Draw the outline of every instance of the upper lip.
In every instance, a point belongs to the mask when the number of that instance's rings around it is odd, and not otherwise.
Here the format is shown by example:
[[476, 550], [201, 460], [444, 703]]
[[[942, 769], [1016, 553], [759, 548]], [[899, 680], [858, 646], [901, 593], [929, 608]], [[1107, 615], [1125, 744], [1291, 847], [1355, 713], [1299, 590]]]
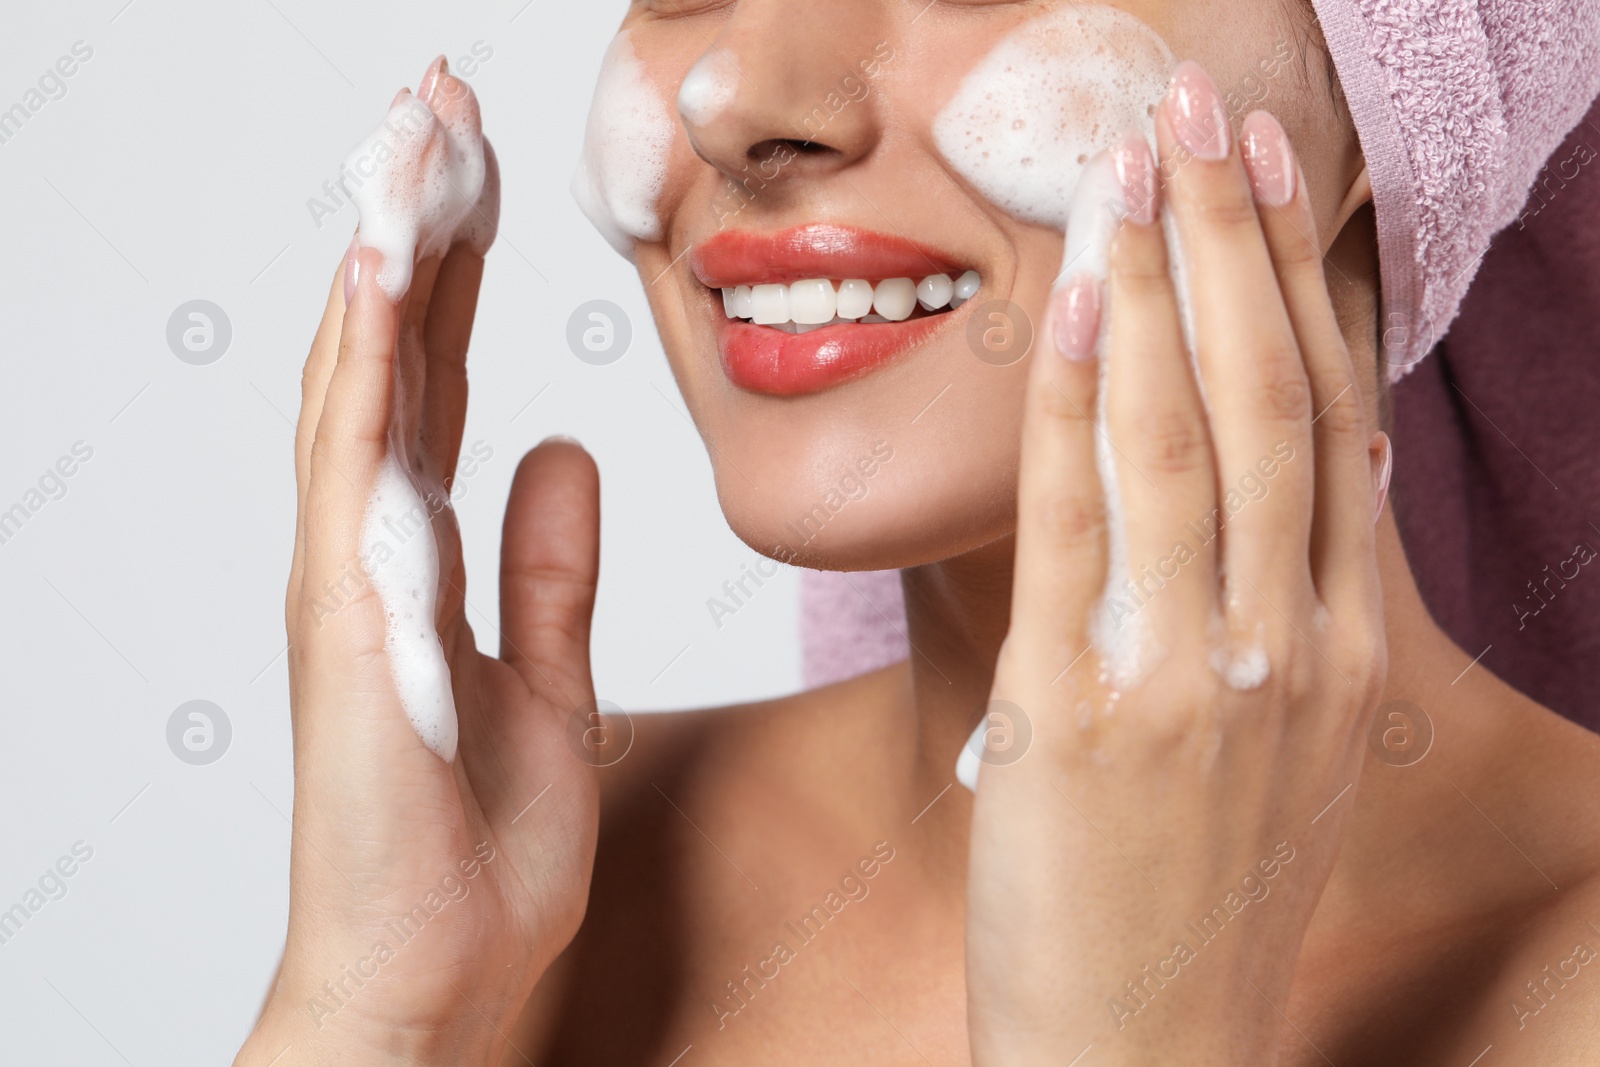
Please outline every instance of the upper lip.
[[941, 273], [959, 273], [962, 267], [942, 252], [902, 237], [841, 225], [812, 223], [773, 233], [738, 230], [722, 231], [695, 246], [690, 257], [691, 268], [701, 283], [713, 289], [762, 284], [784, 284], [817, 278], [878, 280], [902, 277], [918, 279]]

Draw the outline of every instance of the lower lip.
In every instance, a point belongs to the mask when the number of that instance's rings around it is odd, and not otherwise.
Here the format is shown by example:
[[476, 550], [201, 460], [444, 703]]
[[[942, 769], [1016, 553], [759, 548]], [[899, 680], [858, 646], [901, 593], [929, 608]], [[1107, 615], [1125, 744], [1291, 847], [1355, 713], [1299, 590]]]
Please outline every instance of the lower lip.
[[719, 307], [718, 346], [723, 369], [734, 386], [753, 392], [776, 396], [794, 396], [818, 392], [874, 371], [928, 340], [954, 317], [954, 311], [894, 323], [830, 325], [797, 335], [724, 317]]

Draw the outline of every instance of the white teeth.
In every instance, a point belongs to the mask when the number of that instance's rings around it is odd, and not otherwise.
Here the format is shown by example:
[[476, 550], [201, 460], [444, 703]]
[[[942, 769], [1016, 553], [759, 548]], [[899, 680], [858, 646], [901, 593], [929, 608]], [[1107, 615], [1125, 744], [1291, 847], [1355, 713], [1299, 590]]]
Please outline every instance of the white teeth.
[[829, 324], [825, 323], [803, 324], [805, 323], [793, 323], [793, 333], [800, 334], [804, 334], [823, 327]]
[[937, 274], [923, 279], [919, 284], [916, 291], [918, 301], [925, 310], [935, 311], [945, 307], [949, 304], [953, 294], [953, 283], [947, 274]]
[[872, 284], [866, 280], [852, 279], [841, 282], [837, 298], [837, 315], [845, 319], [859, 319], [871, 312], [874, 292]]
[[725, 315], [729, 318], [803, 333], [820, 326], [855, 322], [872, 323], [901, 322], [911, 317], [918, 305], [930, 313], [963, 304], [977, 293], [982, 282], [975, 271], [967, 271], [954, 281], [946, 274], [935, 274], [919, 281], [909, 278], [890, 278], [875, 284], [862, 279], [849, 279], [836, 283], [828, 279], [809, 279], [789, 284], [742, 285], [720, 289]]
[[765, 284], [752, 287], [752, 320], [759, 325], [777, 325], [791, 320], [789, 302], [789, 286], [777, 284]]
[[909, 278], [897, 278], [881, 281], [875, 289], [873, 307], [875, 312], [891, 322], [902, 321], [910, 317], [916, 305], [916, 287]]
[[826, 279], [812, 279], [793, 283], [789, 287], [788, 306], [790, 319], [801, 325], [822, 325], [834, 318], [837, 306], [837, 295], [831, 282]]
[[954, 283], [951, 307], [956, 308], [973, 298], [981, 288], [981, 279], [977, 272], [969, 270], [961, 275]]

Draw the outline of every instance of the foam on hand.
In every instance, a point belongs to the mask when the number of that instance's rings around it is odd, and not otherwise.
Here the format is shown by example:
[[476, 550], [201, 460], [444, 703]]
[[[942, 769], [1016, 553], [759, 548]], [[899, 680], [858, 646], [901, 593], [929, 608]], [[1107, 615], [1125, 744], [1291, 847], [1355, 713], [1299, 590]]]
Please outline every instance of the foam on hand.
[[584, 144], [571, 189], [580, 209], [613, 248], [630, 260], [634, 257], [634, 241], [659, 241], [663, 231], [656, 207], [665, 182], [676, 123], [633, 48], [627, 30], [617, 36], [605, 55], [588, 118]]
[[1154, 106], [1165, 93], [1175, 60], [1162, 38], [1137, 18], [1115, 7], [1072, 3], [1026, 21], [972, 69], [936, 120], [932, 131], [940, 153], [957, 172], [988, 199], [1019, 220], [1063, 229], [1073, 192], [1088, 161], [1131, 129], [1153, 132]]
[[[462, 243], [482, 255], [492, 243], [498, 226], [499, 176], [493, 151], [483, 136], [479, 104], [467, 83], [450, 76], [442, 57], [428, 71], [417, 96], [402, 89], [381, 125], [351, 153], [345, 169], [362, 182], [352, 197], [360, 212], [358, 246], [382, 253], [377, 285], [396, 304], [408, 293], [416, 263]], [[424, 745], [448, 762], [457, 749], [458, 725], [448, 662], [436, 628], [441, 564], [432, 520], [449, 506], [442, 475], [410, 456], [410, 436], [397, 421], [390, 425], [389, 448], [366, 508], [360, 538], [360, 558], [387, 615], [385, 648], [397, 694], [408, 718]], [[399, 374], [400, 352], [395, 351], [394, 420], [410, 409]]]
[[415, 259], [444, 253], [457, 240], [467, 240], [482, 252], [491, 244], [497, 224], [498, 186], [492, 151], [483, 138], [480, 109], [469, 87], [441, 67], [436, 77], [432, 67], [424, 83], [425, 100], [402, 89], [383, 122], [348, 155], [343, 171], [364, 179], [351, 196], [360, 213], [360, 247], [376, 249], [384, 256], [377, 283], [391, 300], [398, 301], [409, 288]]

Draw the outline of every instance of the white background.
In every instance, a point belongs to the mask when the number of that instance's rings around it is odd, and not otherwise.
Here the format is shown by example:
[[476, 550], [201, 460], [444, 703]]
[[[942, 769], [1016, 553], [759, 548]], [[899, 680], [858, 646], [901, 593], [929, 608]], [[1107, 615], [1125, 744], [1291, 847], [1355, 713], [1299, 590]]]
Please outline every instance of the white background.
[[[433, 55], [464, 56], [480, 41], [494, 54], [473, 77], [506, 179], [502, 236], [491, 254], [471, 360], [474, 392], [465, 440], [494, 449], [461, 500], [475, 629], [484, 648], [495, 647], [494, 576], [502, 503], [521, 452], [552, 432], [578, 436], [598, 458], [604, 481], [603, 571], [594, 644], [598, 694], [630, 710], [681, 708], [777, 694], [798, 687], [797, 576], [788, 572], [717, 630], [705, 603], [754, 556], [728, 532], [716, 505], [706, 456], [669, 375], [636, 275], [587, 226], [567, 192], [599, 59], [625, 7], [615, 0], [326, 3], [319, 0], [101, 0], [11, 6], [0, 41], [0, 111], [12, 106], [79, 40], [94, 55], [0, 152], [0, 382], [0, 512], [15, 504], [80, 440], [94, 455], [0, 550], [5, 740], [0, 762], [0, 911], [10, 907], [78, 840], [94, 855], [0, 952], [0, 1063], [211, 1067], [228, 1061], [248, 1031], [278, 956], [286, 914], [291, 769], [282, 604], [294, 519], [292, 448], [301, 363], [355, 220], [353, 207], [316, 227], [306, 205], [404, 84], [414, 86]], [[565, 345], [568, 315], [596, 297], [624, 306], [636, 330], [632, 350], [609, 368], [582, 364]], [[233, 324], [231, 349], [209, 367], [180, 363], [166, 344], [168, 316], [193, 298], [220, 304]], [[194, 768], [167, 749], [167, 718], [190, 699], [215, 701], [232, 721], [232, 745], [219, 763]]]

